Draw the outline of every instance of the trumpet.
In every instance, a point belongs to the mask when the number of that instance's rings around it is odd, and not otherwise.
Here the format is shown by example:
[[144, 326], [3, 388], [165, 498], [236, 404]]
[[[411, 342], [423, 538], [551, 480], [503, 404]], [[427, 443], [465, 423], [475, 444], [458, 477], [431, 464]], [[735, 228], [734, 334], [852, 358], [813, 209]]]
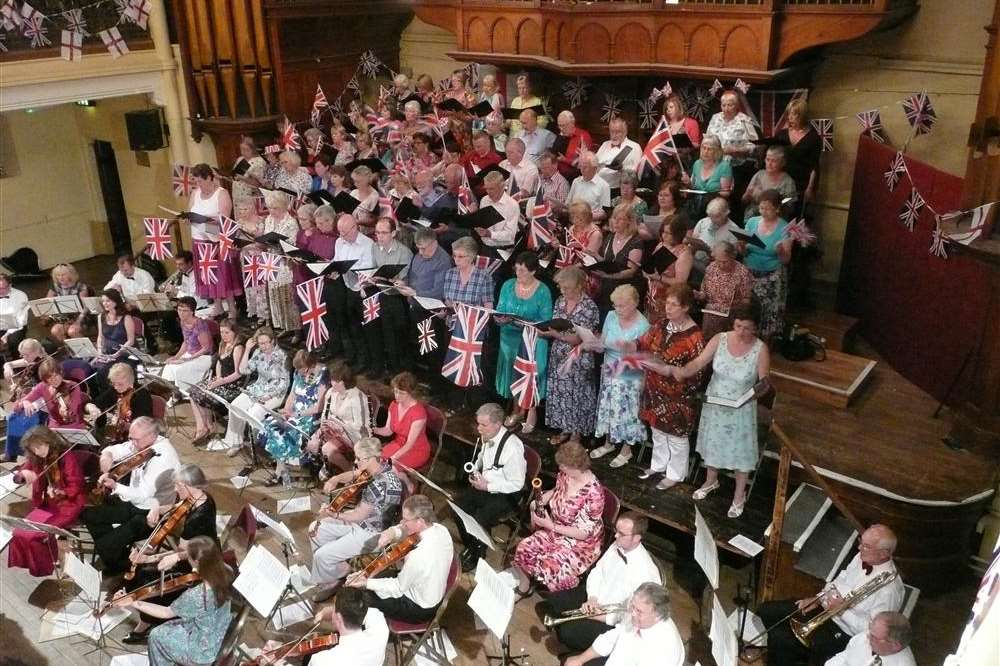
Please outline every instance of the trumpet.
[[544, 626], [549, 627], [556, 626], [563, 623], [604, 615], [625, 612], [627, 609], [627, 603], [621, 603], [598, 606], [594, 611], [586, 612], [581, 608], [563, 612], [560, 617], [554, 617], [550, 615], [546, 615], [543, 620]]
[[476, 466], [476, 462], [482, 443], [482, 438], [478, 437], [476, 442], [473, 453], [472, 459], [464, 464], [463, 468], [466, 474], [472, 474], [474, 471]]

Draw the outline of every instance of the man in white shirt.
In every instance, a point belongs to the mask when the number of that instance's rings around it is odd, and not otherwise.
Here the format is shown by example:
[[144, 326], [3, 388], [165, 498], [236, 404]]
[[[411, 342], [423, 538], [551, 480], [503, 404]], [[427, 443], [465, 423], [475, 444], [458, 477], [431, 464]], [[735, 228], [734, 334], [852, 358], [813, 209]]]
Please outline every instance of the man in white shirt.
[[507, 183], [506, 190], [516, 201], [520, 201], [534, 194], [538, 188], [539, 178], [539, 169], [532, 161], [524, 159], [525, 153], [525, 145], [521, 139], [514, 138], [507, 142], [506, 159], [501, 162], [499, 166], [510, 173]]
[[722, 197], [716, 197], [707, 204], [707, 216], [698, 222], [692, 231], [688, 232], [687, 243], [694, 252], [694, 267], [696, 272], [703, 275], [708, 264], [712, 261], [711, 254], [716, 244], [723, 241], [729, 242], [736, 245], [738, 240], [732, 232], [742, 230], [739, 226], [728, 217], [730, 211], [728, 201]]
[[198, 296], [195, 291], [194, 258], [192, 253], [187, 250], [179, 250], [173, 257], [176, 271], [160, 285], [158, 289], [173, 299], [181, 298], [186, 296], [195, 298], [198, 309], [208, 307], [209, 303], [204, 299]]
[[394, 577], [367, 578], [359, 573], [348, 577], [345, 585], [349, 587], [367, 588], [369, 593], [366, 597], [369, 606], [379, 609], [387, 618], [414, 624], [428, 622], [433, 619], [446, 593], [449, 574], [454, 556], [453, 542], [447, 528], [438, 523], [430, 498], [420, 494], [409, 497], [403, 504], [400, 524], [384, 531], [379, 537], [378, 546], [382, 548], [397, 540], [414, 535], [419, 539], [416, 547], [407, 554], [398, 575]]
[[[133, 543], [149, 535], [159, 516], [159, 507], [171, 504], [177, 499], [173, 481], [174, 472], [180, 467], [178, 455], [168, 439], [160, 435], [158, 424], [152, 417], [135, 418], [129, 427], [129, 441], [104, 448], [100, 460], [101, 475], [97, 483], [111, 492], [111, 497], [102, 505], [85, 508], [81, 517], [94, 540], [95, 550], [102, 559], [105, 575], [121, 573], [129, 567], [129, 555]], [[110, 474], [114, 467], [151, 448], [153, 452], [152, 457], [130, 473], [128, 485], [121, 483]]]
[[[602, 607], [625, 604], [636, 589], [645, 582], [661, 583], [660, 571], [653, 559], [641, 542], [648, 527], [647, 518], [635, 512], [624, 512], [616, 521], [614, 542], [593, 567], [587, 577], [585, 584], [572, 589], [554, 593], [546, 601], [546, 612], [556, 619], [568, 611], [580, 609], [587, 613], [596, 612]], [[611, 626], [615, 625], [624, 617], [625, 613], [608, 613], [557, 625], [556, 632], [561, 643], [573, 651], [583, 651]]]
[[[596, 153], [599, 163], [603, 165], [600, 171], [600, 175], [608, 184], [611, 189], [617, 190], [620, 186], [620, 176], [623, 171], [635, 172], [641, 159], [642, 147], [636, 142], [627, 138], [628, 126], [626, 121], [619, 117], [614, 117], [609, 124], [609, 139], [601, 144]], [[620, 170], [607, 167], [625, 147], [632, 148], [622, 162]]]
[[389, 634], [388, 625], [382, 612], [375, 608], [369, 608], [363, 591], [353, 588], [344, 588], [337, 594], [334, 605], [324, 608], [315, 615], [315, 622], [330, 621], [339, 637], [336, 646], [315, 654], [309, 663], [313, 666], [382, 666], [385, 661], [385, 655]]
[[819, 600], [821, 608], [825, 610], [835, 609], [843, 604], [845, 596], [865, 585], [884, 573], [896, 575], [892, 580], [849, 608], [843, 610], [829, 621], [819, 626], [811, 635], [811, 647], [807, 650], [793, 634], [787, 621], [776, 624], [797, 608], [801, 609], [811, 604], [813, 598], [796, 601], [787, 600], [764, 603], [757, 611], [765, 626], [777, 625], [768, 634], [767, 666], [781, 666], [808, 659], [812, 664], [821, 664], [834, 655], [844, 650], [852, 637], [865, 632], [876, 615], [884, 611], [897, 611], [901, 608], [905, 594], [904, 586], [891, 558], [896, 546], [896, 536], [888, 526], [877, 524], [867, 529], [861, 536], [858, 553], [831, 583], [827, 584]]
[[126, 300], [133, 299], [138, 294], [151, 293], [155, 292], [155, 281], [150, 273], [136, 266], [131, 255], [126, 254], [118, 257], [117, 262], [118, 270], [109, 282], [105, 285], [104, 289], [118, 289]]
[[825, 666], [872, 666], [876, 663], [880, 666], [917, 666], [913, 654], [909, 647], [912, 637], [912, 633], [909, 621], [905, 616], [897, 612], [884, 611], [875, 616], [870, 623], [867, 631], [852, 637], [845, 650], [828, 660]]
[[[516, 509], [525, 486], [526, 464], [523, 444], [519, 437], [503, 427], [504, 409], [497, 403], [485, 403], [476, 412], [477, 429], [480, 435], [481, 447], [471, 464], [472, 468], [469, 478], [470, 487], [464, 490], [456, 504], [472, 516], [488, 532], [506, 515]], [[465, 548], [460, 556], [463, 571], [473, 571], [487, 546], [467, 532], [462, 522], [458, 520], [456, 525]]]
[[668, 590], [664, 586], [648, 582], [642, 584], [631, 596], [628, 606], [628, 616], [612, 629], [601, 634], [586, 651], [565, 661], [565, 666], [578, 666], [598, 664], [609, 666], [684, 666], [684, 643], [670, 615], [670, 598]]
[[501, 221], [487, 228], [476, 229], [485, 245], [496, 247], [501, 247], [513, 245], [515, 240], [521, 215], [519, 204], [505, 190], [505, 180], [501, 174], [494, 171], [486, 175], [483, 181], [486, 194], [480, 201], [479, 209], [489, 206], [493, 207], [504, 217]]
[[7, 361], [19, 358], [18, 345], [25, 339], [29, 308], [27, 304], [29, 299], [23, 291], [13, 288], [9, 276], [0, 273], [0, 315], [4, 321], [0, 322], [0, 351]]
[[369, 350], [362, 329], [362, 294], [354, 270], [370, 268], [374, 242], [367, 236], [360, 233], [357, 221], [352, 215], [342, 214], [337, 221], [338, 237], [335, 244], [334, 261], [356, 260], [352, 270], [340, 276], [329, 287], [328, 326], [334, 348], [342, 347], [347, 361], [358, 375], [365, 372], [369, 364]]
[[573, 180], [566, 201], [567, 208], [578, 200], [585, 203], [590, 207], [595, 221], [606, 219], [605, 207], [610, 207], [611, 198], [610, 193], [610, 188], [606, 180], [598, 176], [598, 156], [591, 152], [581, 153], [578, 163], [581, 175]]
[[[556, 134], [539, 126], [537, 113], [530, 109], [526, 109], [518, 116], [523, 129], [512, 134], [511, 139], [518, 138], [523, 141], [525, 148], [525, 154], [531, 162], [537, 164], [542, 154], [554, 144]], [[509, 140], [506, 147], [509, 151]]]

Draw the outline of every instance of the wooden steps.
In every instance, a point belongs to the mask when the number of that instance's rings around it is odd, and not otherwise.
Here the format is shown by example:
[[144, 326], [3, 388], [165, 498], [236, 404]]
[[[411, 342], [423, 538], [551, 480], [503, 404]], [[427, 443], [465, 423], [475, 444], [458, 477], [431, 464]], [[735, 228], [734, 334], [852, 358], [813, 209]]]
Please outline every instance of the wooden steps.
[[876, 365], [876, 361], [828, 349], [825, 360], [790, 361], [777, 354], [772, 355], [770, 378], [779, 393], [786, 393], [810, 399], [818, 403], [845, 409], [858, 393]]

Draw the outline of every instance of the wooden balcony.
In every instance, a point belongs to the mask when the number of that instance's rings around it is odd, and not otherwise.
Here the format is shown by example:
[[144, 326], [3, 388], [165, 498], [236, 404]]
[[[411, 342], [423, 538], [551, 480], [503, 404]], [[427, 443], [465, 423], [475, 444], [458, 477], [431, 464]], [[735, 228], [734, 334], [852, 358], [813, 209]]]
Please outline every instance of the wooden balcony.
[[696, 78], [738, 78], [757, 83], [768, 81], [816, 47], [859, 37], [869, 32], [899, 23], [917, 10], [917, 0], [684, 0], [674, 3], [661, 0], [413, 0], [415, 14], [424, 21], [457, 34], [459, 49], [449, 55], [460, 60], [539, 67], [567, 75], [620, 74], [665, 74]]

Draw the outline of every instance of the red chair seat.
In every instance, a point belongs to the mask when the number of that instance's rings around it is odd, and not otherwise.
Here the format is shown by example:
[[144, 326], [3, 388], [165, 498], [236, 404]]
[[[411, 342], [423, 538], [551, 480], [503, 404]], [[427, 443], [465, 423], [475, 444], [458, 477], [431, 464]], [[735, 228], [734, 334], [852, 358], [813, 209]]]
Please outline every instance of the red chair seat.
[[390, 631], [397, 634], [405, 634], [420, 633], [426, 631], [429, 627], [431, 622], [415, 624], [405, 622], [393, 619], [389, 619], [388, 624]]

